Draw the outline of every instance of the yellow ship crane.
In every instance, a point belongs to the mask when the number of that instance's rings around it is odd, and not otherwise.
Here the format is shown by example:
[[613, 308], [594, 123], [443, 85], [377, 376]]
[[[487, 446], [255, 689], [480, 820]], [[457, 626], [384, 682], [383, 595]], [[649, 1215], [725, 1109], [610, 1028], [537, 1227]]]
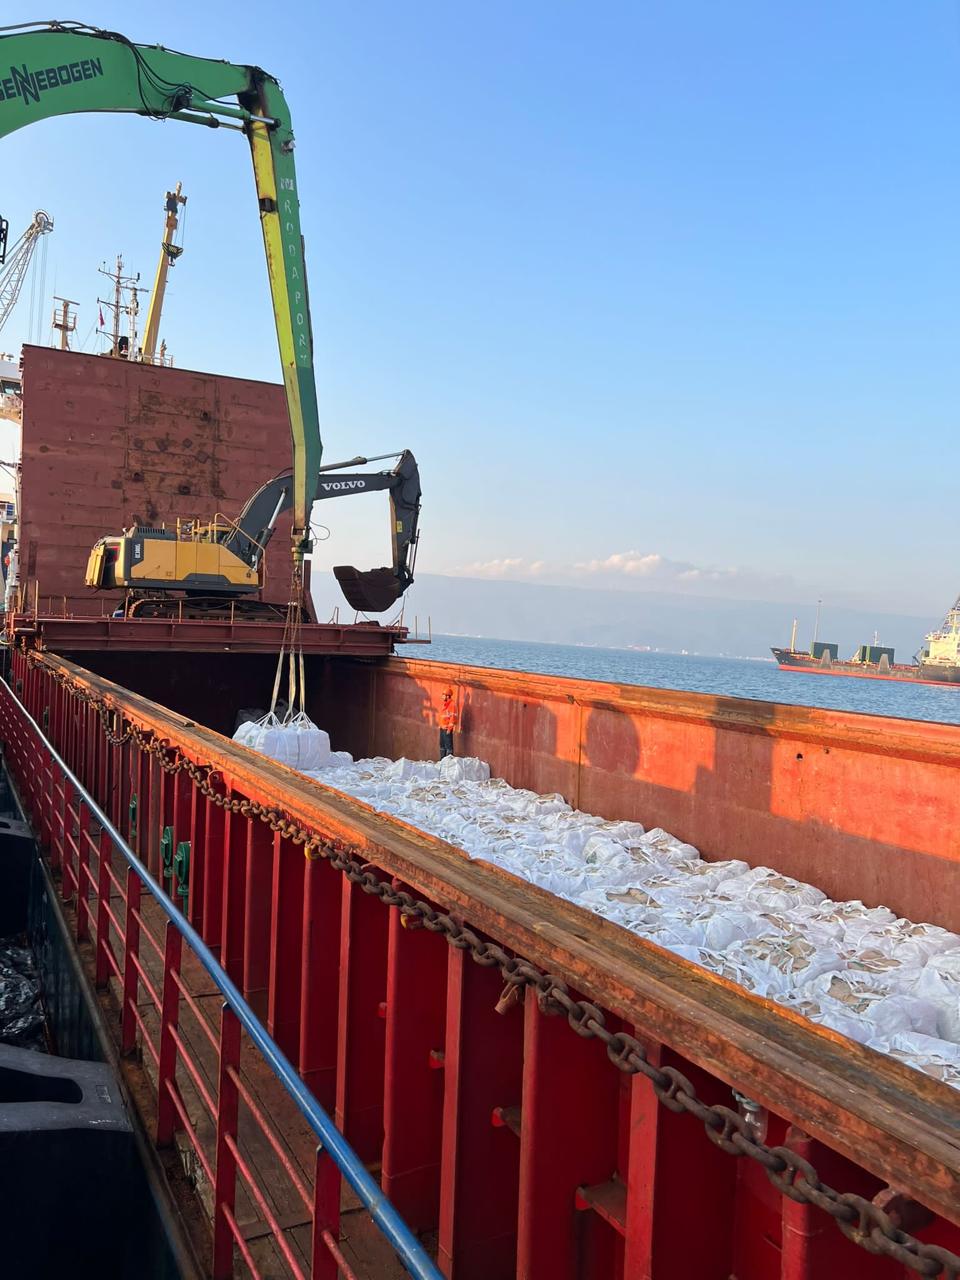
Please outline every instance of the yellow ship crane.
[[182, 186], [179, 181], [174, 190], [166, 192], [164, 234], [148, 311], [142, 347], [142, 359], [149, 364], [155, 361], [159, 336], [159, 329], [169, 269], [174, 265], [183, 252], [183, 245], [176, 242], [176, 235], [179, 225], [179, 211], [187, 202], [187, 197], [182, 194]]

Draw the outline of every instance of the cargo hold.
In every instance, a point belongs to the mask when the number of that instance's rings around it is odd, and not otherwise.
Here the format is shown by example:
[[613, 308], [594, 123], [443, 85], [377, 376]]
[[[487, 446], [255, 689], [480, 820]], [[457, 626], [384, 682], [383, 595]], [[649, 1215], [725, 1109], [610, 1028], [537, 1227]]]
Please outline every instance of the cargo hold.
[[[854, 1191], [878, 1214], [894, 1192], [914, 1203], [911, 1236], [923, 1250], [959, 1243], [960, 1138], [956, 1094], [944, 1084], [811, 1024], [514, 877], [234, 746], [235, 713], [273, 680], [268, 659], [198, 657], [191, 684], [204, 695], [193, 707], [172, 656], [122, 676], [156, 700], [110, 682], [110, 664], [124, 655], [100, 654], [97, 675], [54, 655], [17, 656], [14, 674], [30, 709], [68, 753], [86, 752], [89, 784], [101, 790], [148, 867], [164, 868], [164, 818], [192, 844], [184, 887], [188, 911], [318, 1098], [326, 1103], [363, 1159], [381, 1165], [381, 1185], [411, 1226], [435, 1240], [442, 1270], [453, 1277], [669, 1275], [672, 1233], [644, 1187], [684, 1205], [711, 1229], [684, 1246], [690, 1273], [765, 1280], [782, 1274], [880, 1276], [886, 1264], [844, 1238], [809, 1200], [799, 1206], [770, 1189], [758, 1159], [737, 1162], [677, 1109], [705, 1117], [731, 1151], [788, 1148], [839, 1193]], [[513, 785], [554, 792], [584, 810], [671, 831], [713, 860], [740, 855], [820, 885], [832, 898], [887, 902], [897, 913], [956, 926], [952, 884], [958, 853], [941, 833], [953, 829], [960, 730], [807, 710], [390, 659], [385, 663], [311, 659], [312, 714], [354, 755], [425, 757], [433, 750], [441, 688], [453, 681], [464, 709], [461, 750], [484, 758]], [[800, 1270], [794, 1211], [810, 1215], [816, 1243]], [[194, 790], [205, 777], [229, 812]]]

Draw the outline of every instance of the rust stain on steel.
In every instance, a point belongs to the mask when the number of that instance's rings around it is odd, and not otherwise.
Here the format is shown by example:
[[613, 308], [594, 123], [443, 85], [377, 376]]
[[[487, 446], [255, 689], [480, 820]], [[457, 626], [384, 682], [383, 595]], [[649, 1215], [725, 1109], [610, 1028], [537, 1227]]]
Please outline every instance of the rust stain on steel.
[[[439, 692], [450, 682], [458, 688], [463, 713], [457, 753], [478, 755], [511, 784], [543, 793], [557, 791], [587, 811], [663, 826], [713, 859], [740, 857], [816, 884], [835, 899], [855, 898], [888, 905], [906, 917], [960, 930], [960, 897], [955, 890], [960, 861], [960, 726], [921, 723], [698, 694], [589, 682], [396, 658], [379, 669], [376, 737], [366, 745], [372, 754], [417, 757], [434, 753]], [[327, 728], [341, 732], [351, 710], [332, 707]]]
[[[282, 386], [31, 346], [24, 347], [20, 541], [28, 550], [29, 601], [37, 581], [41, 599], [52, 599], [58, 612], [65, 596], [67, 613], [100, 615], [106, 601], [110, 613], [119, 593], [93, 593], [82, 584], [89, 550], [100, 535], [116, 533], [135, 522], [175, 524], [177, 518], [211, 519], [217, 512], [235, 518], [245, 500], [263, 483], [291, 463], [291, 446]], [[266, 555], [265, 599], [284, 603], [289, 596], [290, 516], [284, 516]]]
[[460, 850], [291, 771], [64, 660], [43, 656], [42, 663], [67, 675], [193, 760], [214, 766], [234, 790], [280, 809], [310, 830], [351, 843], [362, 858], [566, 982], [604, 1008], [627, 1020], [645, 1037], [662, 1041], [696, 1064], [737, 1088], [951, 1221], [960, 1222], [960, 1111], [954, 1090], [902, 1064], [814, 1025], [499, 869], [474, 862]]

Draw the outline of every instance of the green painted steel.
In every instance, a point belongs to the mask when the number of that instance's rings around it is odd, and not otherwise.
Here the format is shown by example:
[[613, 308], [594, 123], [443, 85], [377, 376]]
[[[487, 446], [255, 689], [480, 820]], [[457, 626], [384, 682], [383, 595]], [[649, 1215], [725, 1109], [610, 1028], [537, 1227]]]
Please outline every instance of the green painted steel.
[[174, 830], [172, 826], [165, 826], [162, 830], [160, 844], [160, 855], [163, 879], [172, 879], [174, 873], [173, 869], [174, 851]]
[[294, 141], [289, 110], [278, 82], [259, 68], [194, 57], [163, 48], [136, 44], [122, 35], [71, 23], [50, 23], [22, 29], [0, 27], [0, 137], [47, 117], [84, 112], [128, 112], [162, 120], [171, 118], [218, 127], [239, 128], [246, 134], [251, 148], [293, 446], [294, 474], [293, 512], [295, 560], [300, 559], [309, 534], [309, 512], [322, 455], [298, 193], [293, 153]]
[[189, 890], [189, 875], [191, 842], [187, 840], [178, 842], [173, 861], [173, 870], [177, 883], [177, 894], [182, 900], [182, 908], [185, 914], [188, 910]]

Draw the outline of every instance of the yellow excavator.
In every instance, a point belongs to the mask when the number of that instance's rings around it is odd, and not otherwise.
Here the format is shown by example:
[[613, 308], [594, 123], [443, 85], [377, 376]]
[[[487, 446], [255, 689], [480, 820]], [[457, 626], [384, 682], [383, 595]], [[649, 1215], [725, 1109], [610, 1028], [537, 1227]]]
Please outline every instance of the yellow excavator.
[[[0, 64], [11, 73], [0, 81], [0, 138], [40, 119], [77, 112], [122, 112], [242, 132], [251, 150], [292, 442], [293, 467], [281, 489], [293, 514], [291, 600], [303, 602], [303, 557], [311, 550], [309, 522], [313, 499], [371, 488], [391, 488], [391, 497], [411, 482], [382, 479], [387, 473], [351, 477], [353, 488], [333, 487], [340, 482], [323, 476], [340, 468], [321, 467], [322, 453], [314, 373], [313, 350], [290, 111], [277, 80], [257, 67], [189, 56], [158, 46], [139, 45], [119, 33], [64, 21], [0, 28]], [[119, 586], [142, 593], [178, 592], [196, 599], [242, 598], [258, 591], [262, 549], [251, 551], [242, 515], [236, 522], [217, 518], [198, 525], [131, 530], [101, 540], [92, 552], [86, 581], [96, 587]], [[394, 519], [394, 568], [335, 571], [352, 605], [372, 612], [388, 609], [412, 581], [412, 556], [416, 541], [416, 520], [397, 535], [398, 517]], [[396, 539], [407, 534], [407, 556], [399, 560]]]
[[[85, 585], [97, 589], [124, 589], [127, 593], [122, 612], [124, 617], [229, 617], [237, 620], [284, 617], [287, 608], [252, 598], [261, 589], [264, 553], [280, 516], [292, 506], [293, 472], [287, 471], [268, 482], [250, 498], [235, 521], [220, 516], [209, 522], [181, 521], [173, 528], [134, 525], [121, 535], [101, 538], [90, 552]], [[389, 492], [393, 566], [361, 572], [351, 566], [337, 566], [333, 570], [349, 603], [360, 612], [381, 612], [392, 607], [413, 580], [420, 502], [419, 472], [413, 453], [406, 451], [373, 458], [360, 457], [320, 468], [314, 501], [379, 490]], [[348, 472], [344, 469], [387, 459], [398, 459], [391, 469], [372, 472]]]

